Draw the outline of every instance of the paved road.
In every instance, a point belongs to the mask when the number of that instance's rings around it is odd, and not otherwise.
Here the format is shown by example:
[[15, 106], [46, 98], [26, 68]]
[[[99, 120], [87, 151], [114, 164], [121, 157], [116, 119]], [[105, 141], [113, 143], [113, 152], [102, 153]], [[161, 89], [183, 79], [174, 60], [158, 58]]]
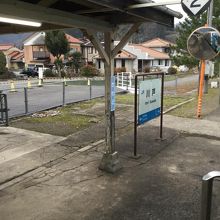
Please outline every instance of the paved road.
[[[63, 89], [62, 80], [47, 80], [43, 87], [37, 87], [38, 80], [32, 80], [32, 86], [36, 86], [32, 89], [28, 90], [28, 112], [31, 113], [51, 108], [56, 107], [62, 105], [63, 101]], [[3, 90], [8, 96], [8, 105], [10, 110], [9, 113], [9, 117], [22, 115], [25, 113], [24, 92], [23, 88], [27, 86], [27, 81], [19, 81], [21, 82], [16, 82], [16, 86], [17, 92], [13, 93], [9, 92], [9, 83], [0, 83], [0, 90]], [[72, 85], [68, 85], [70, 86], [65, 87], [65, 92], [66, 96], [65, 101], [67, 103], [71, 103], [90, 99], [90, 91], [88, 86]], [[92, 98], [104, 96], [104, 86], [92, 86]], [[178, 78], [178, 85], [186, 84], [192, 82], [198, 81], [198, 75], [195, 75], [184, 78]], [[168, 81], [164, 83], [166, 87], [170, 87], [175, 86], [175, 81]]]
[[[183, 85], [188, 83], [197, 82], [198, 82], [199, 78], [199, 75], [193, 75], [186, 77], [182, 78], [178, 78], [177, 81], [177, 85]], [[166, 81], [165, 84], [166, 87], [174, 87], [176, 85], [176, 81], [174, 80], [170, 81]]]
[[[45, 85], [42, 87], [37, 87], [33, 89], [28, 89], [28, 112], [31, 113], [51, 108], [62, 105], [63, 101], [63, 84], [56, 84], [54, 85]], [[9, 113], [9, 117], [21, 115], [25, 114], [24, 91], [23, 89], [19, 89], [17, 92], [13, 93], [6, 91], [8, 98], [8, 106], [10, 110]], [[65, 100], [66, 104], [80, 101], [84, 100], [88, 100], [90, 97], [90, 91], [88, 86], [82, 86], [70, 85], [65, 88], [65, 96], [66, 96]], [[92, 86], [92, 98], [99, 97], [104, 95], [104, 86]]]

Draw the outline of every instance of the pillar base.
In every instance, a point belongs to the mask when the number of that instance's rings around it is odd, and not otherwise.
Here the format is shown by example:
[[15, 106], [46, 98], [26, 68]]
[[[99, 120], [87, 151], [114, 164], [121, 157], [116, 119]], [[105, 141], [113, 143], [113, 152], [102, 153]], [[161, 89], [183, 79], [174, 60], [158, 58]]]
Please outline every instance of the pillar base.
[[99, 166], [99, 169], [110, 173], [114, 173], [121, 169], [122, 167], [122, 166], [119, 160], [118, 152], [114, 152], [113, 154], [109, 154], [105, 153], [103, 156], [103, 157]]

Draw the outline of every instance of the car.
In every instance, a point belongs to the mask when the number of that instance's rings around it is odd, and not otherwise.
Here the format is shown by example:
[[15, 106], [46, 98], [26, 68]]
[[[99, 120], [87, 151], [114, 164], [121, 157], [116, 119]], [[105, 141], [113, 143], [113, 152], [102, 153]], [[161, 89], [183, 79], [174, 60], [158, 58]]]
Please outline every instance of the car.
[[21, 75], [25, 75], [29, 77], [38, 77], [39, 73], [38, 75], [38, 72], [33, 69], [25, 69], [27, 70], [22, 70], [24, 71], [20, 72]]

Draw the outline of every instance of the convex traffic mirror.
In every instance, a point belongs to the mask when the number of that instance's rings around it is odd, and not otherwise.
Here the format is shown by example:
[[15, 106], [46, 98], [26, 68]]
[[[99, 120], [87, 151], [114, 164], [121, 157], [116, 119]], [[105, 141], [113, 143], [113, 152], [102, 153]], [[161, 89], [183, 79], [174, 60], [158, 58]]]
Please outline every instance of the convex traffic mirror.
[[209, 60], [214, 58], [219, 54], [220, 50], [220, 34], [215, 28], [209, 27], [202, 27], [197, 29], [190, 35], [190, 37], [188, 39], [187, 46], [189, 53], [194, 57], [200, 60]]

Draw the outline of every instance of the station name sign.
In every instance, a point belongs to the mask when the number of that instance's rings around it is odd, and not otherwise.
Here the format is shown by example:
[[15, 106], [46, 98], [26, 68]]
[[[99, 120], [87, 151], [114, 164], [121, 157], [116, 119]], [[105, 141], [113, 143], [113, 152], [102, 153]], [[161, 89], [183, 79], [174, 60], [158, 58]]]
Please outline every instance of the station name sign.
[[154, 79], [142, 81], [140, 81], [139, 86], [139, 99], [138, 124], [140, 125], [157, 117], [160, 116], [161, 112], [161, 79], [157, 78], [159, 79]]

